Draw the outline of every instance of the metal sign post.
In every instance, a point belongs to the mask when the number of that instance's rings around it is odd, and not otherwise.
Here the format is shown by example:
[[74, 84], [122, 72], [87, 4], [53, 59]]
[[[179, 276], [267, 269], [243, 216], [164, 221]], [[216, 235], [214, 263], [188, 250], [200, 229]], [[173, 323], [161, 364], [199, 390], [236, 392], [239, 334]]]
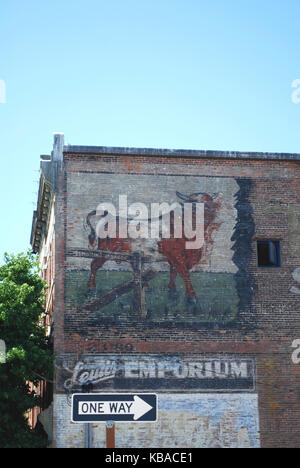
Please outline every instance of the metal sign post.
[[107, 421], [106, 426], [106, 448], [115, 448], [115, 422], [113, 421]]
[[85, 448], [92, 448], [92, 425], [90, 423], [86, 423], [88, 424], [85, 424]]
[[[92, 448], [92, 442], [93, 444], [92, 437], [92, 426], [90, 423], [86, 423], [88, 424], [85, 424], [85, 448]], [[82, 389], [86, 391], [88, 393], [90, 393], [93, 388], [93, 384], [90, 382], [85, 383], [87, 384], [82, 385]]]

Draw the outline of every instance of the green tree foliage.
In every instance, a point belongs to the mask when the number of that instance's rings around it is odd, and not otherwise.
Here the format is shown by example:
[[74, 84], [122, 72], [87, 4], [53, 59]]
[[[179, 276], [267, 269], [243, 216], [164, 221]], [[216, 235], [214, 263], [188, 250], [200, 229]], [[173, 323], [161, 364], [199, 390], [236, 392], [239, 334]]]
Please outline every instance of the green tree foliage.
[[0, 339], [5, 341], [7, 354], [5, 363], [0, 364], [0, 448], [32, 448], [45, 447], [48, 439], [36, 429], [32, 430], [28, 425], [26, 413], [30, 409], [39, 405], [40, 400], [37, 394], [29, 388], [28, 381], [36, 385], [41, 381], [37, 374], [51, 379], [53, 363], [49, 342], [42, 324], [42, 317], [44, 313], [45, 292], [46, 284], [39, 276], [36, 257], [30, 253], [26, 255], [22, 254], [16, 256], [5, 255], [5, 263], [0, 268]]

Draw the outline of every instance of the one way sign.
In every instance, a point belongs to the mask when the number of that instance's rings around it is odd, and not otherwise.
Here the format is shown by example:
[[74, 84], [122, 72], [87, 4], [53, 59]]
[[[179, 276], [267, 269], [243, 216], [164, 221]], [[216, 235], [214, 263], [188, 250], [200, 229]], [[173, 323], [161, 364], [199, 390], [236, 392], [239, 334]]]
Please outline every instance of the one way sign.
[[119, 422], [153, 422], [157, 421], [157, 394], [94, 394], [91, 393], [87, 394], [72, 394], [72, 421], [81, 423], [114, 421]]

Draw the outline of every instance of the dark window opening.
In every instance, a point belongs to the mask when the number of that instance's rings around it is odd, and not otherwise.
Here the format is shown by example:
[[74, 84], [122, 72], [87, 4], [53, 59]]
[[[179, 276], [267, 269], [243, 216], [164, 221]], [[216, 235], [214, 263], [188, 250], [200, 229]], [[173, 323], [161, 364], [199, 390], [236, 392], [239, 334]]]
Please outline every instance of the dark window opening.
[[257, 244], [258, 266], [261, 267], [280, 267], [280, 242], [278, 241], [264, 240], [266, 241], [258, 241]]

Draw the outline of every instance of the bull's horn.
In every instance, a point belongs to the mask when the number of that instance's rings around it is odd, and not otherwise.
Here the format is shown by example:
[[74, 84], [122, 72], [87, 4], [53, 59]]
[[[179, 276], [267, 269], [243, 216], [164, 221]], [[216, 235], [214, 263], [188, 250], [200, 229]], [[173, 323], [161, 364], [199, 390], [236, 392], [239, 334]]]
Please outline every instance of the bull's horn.
[[176, 192], [177, 197], [185, 201], [190, 202], [191, 202], [190, 198], [188, 196], [184, 195], [179, 192]]
[[223, 197], [223, 193], [221, 192], [217, 193], [215, 193], [212, 198], [215, 199], [220, 198], [218, 197]]

